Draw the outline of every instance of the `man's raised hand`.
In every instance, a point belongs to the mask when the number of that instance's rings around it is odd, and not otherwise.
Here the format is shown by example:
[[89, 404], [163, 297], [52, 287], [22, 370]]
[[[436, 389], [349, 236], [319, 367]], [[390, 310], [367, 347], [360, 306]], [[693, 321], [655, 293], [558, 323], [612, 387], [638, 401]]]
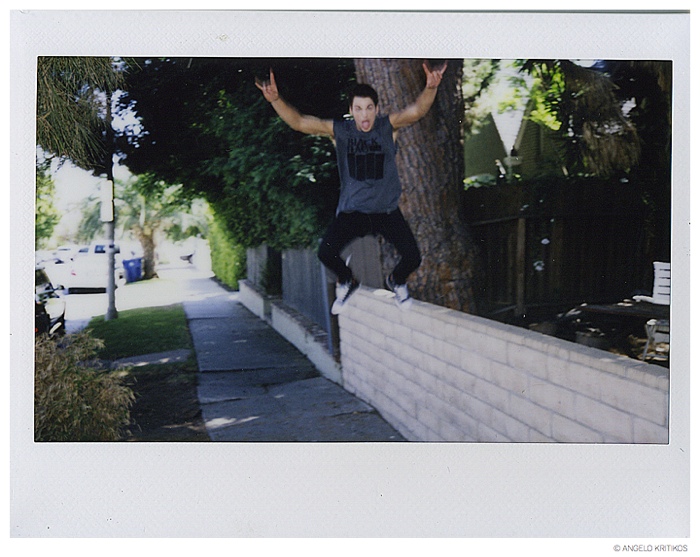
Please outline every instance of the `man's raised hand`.
[[257, 77], [255, 81], [257, 87], [261, 90], [265, 99], [269, 102], [273, 102], [279, 99], [279, 94], [272, 69], [270, 69], [270, 81], [261, 81]]
[[423, 64], [423, 68], [426, 74], [426, 88], [437, 88], [441, 82], [444, 73], [447, 67], [447, 60], [440, 67], [436, 68], [431, 68], [426, 60]]

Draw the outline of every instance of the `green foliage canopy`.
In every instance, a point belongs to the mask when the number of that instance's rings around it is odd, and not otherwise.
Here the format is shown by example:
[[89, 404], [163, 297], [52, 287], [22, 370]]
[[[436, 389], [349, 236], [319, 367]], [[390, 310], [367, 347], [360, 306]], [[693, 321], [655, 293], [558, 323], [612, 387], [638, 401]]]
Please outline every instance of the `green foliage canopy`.
[[619, 98], [617, 85], [598, 67], [584, 67], [570, 60], [531, 60], [523, 61], [522, 66], [535, 80], [530, 92], [532, 109], [528, 118], [556, 132], [564, 158], [564, 163], [572, 174], [609, 177], [628, 172], [639, 163], [640, 141], [636, 126], [630, 120], [623, 110], [625, 99]]
[[150, 173], [167, 182], [183, 184], [185, 189], [204, 196], [229, 230], [233, 241], [248, 248], [264, 243], [279, 249], [313, 244], [331, 216], [337, 203], [338, 187], [334, 150], [328, 139], [301, 135], [288, 128], [277, 116], [255, 86], [255, 76], [264, 78], [273, 66], [282, 95], [301, 111], [326, 118], [341, 117], [347, 109], [342, 94], [354, 75], [350, 60], [244, 59], [173, 58], [169, 59], [139, 59], [137, 68], [130, 73], [121, 104], [135, 113], [145, 132], [137, 136], [122, 134], [117, 141], [125, 163], [135, 174]]
[[54, 229], [60, 220], [61, 216], [53, 203], [55, 192], [55, 184], [48, 172], [47, 164], [37, 165], [36, 174], [36, 190], [35, 249], [39, 249], [44, 243], [52, 237]]
[[43, 150], [62, 159], [69, 159], [82, 169], [93, 170], [96, 164], [101, 164], [104, 156], [104, 134], [105, 130], [104, 111], [105, 101], [101, 96], [106, 92], [115, 90], [121, 83], [122, 75], [118, 72], [113, 59], [106, 57], [39, 57], [37, 61], [37, 143]]

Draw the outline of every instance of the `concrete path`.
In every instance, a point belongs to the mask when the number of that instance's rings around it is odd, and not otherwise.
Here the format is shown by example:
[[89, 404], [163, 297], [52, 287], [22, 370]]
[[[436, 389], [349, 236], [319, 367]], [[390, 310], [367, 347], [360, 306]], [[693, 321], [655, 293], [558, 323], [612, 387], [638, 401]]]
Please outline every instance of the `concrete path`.
[[[348, 442], [355, 441], [384, 442], [405, 440], [374, 409], [320, 374], [310, 361], [268, 324], [257, 317], [238, 301], [238, 293], [225, 290], [211, 276], [211, 272], [199, 272], [193, 266], [159, 269], [161, 280], [144, 284], [135, 283], [117, 291], [117, 310], [182, 303], [187, 317], [200, 373], [198, 379], [198, 396], [209, 435], [213, 441], [248, 442]], [[68, 332], [78, 332], [96, 315], [105, 314], [107, 303], [106, 294], [70, 295]], [[189, 349], [129, 358], [112, 363], [116, 367], [124, 363], [133, 366], [185, 360], [190, 354]]]
[[211, 279], [195, 279], [188, 287], [190, 294], [183, 302], [195, 348], [196, 356], [200, 372], [198, 394], [206, 427], [212, 441], [245, 442], [377, 442], [404, 441], [400, 434], [385, 422], [372, 407], [355, 397], [333, 382], [321, 376], [309, 360], [269, 325], [258, 318], [238, 301], [237, 293], [228, 292]]

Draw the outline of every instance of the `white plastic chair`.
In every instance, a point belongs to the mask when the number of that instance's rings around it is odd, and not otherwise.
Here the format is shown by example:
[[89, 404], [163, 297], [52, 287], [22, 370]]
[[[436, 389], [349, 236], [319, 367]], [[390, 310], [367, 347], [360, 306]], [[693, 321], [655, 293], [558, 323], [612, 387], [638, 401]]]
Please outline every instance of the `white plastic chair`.
[[671, 275], [671, 268], [670, 263], [664, 262], [654, 262], [654, 281], [653, 285], [652, 296], [634, 296], [635, 301], [643, 301], [663, 305], [670, 305]]
[[[666, 305], [670, 305], [671, 277], [671, 267], [669, 262], [654, 262], [654, 281], [653, 285], [652, 296], [634, 296], [635, 301], [645, 301], [655, 304]], [[657, 343], [666, 343], [670, 342], [670, 321], [666, 319], [650, 319], [645, 325], [647, 339], [643, 354], [643, 360], [646, 360], [647, 354], [651, 345], [655, 351]]]

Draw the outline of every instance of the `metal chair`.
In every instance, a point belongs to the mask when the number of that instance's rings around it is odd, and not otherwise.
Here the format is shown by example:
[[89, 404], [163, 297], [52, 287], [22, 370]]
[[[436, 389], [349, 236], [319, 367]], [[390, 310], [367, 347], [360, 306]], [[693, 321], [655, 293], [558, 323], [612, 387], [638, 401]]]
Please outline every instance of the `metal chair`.
[[647, 340], [645, 346], [642, 359], [646, 360], [650, 345], [656, 352], [656, 347], [657, 343], [670, 343], [670, 324], [669, 320], [657, 319], [651, 319], [645, 324], [645, 328], [647, 336]]

